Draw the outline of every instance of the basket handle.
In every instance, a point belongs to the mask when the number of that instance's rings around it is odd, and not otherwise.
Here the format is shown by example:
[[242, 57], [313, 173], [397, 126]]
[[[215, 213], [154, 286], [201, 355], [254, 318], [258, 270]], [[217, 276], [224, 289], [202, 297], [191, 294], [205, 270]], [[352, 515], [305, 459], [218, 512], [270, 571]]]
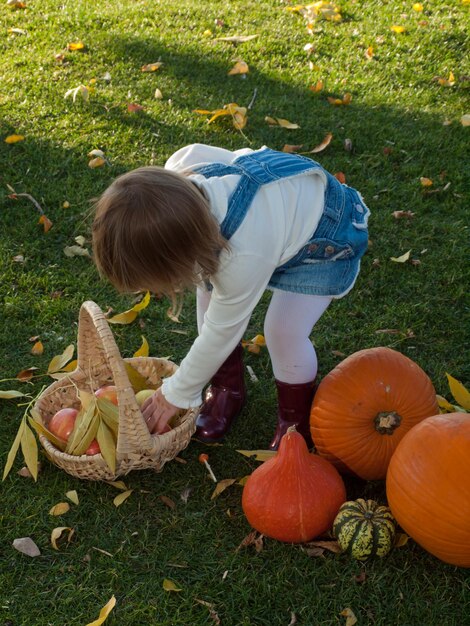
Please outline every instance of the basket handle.
[[137, 403], [133, 389], [126, 371], [124, 363], [110, 327], [100, 307], [94, 301], [85, 301], [80, 308], [79, 317], [77, 349], [77, 366], [85, 373], [93, 371], [97, 365], [101, 365], [105, 362], [111, 374], [117, 389], [119, 416], [117, 451], [118, 456], [135, 455], [137, 451], [144, 451], [154, 448], [154, 443]]

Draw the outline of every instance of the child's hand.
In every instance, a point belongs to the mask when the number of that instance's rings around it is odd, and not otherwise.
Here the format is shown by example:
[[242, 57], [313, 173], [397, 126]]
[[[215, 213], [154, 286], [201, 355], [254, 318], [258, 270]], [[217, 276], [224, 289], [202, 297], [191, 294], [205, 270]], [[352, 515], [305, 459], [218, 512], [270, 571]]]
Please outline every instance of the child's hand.
[[142, 413], [149, 429], [150, 433], [163, 433], [169, 430], [167, 424], [169, 420], [179, 409], [179, 408], [168, 402], [162, 394], [161, 387], [156, 392], [143, 403], [142, 408]]

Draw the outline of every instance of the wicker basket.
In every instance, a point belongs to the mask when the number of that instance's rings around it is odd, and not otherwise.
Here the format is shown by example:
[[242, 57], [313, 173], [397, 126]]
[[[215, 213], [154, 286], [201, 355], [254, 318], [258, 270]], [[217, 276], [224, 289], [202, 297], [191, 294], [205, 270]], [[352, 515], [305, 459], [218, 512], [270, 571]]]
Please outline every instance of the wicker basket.
[[45, 436], [40, 436], [40, 440], [50, 460], [68, 473], [81, 479], [110, 481], [133, 470], [150, 468], [160, 472], [165, 463], [173, 458], [188, 445], [195, 428], [198, 408], [183, 410], [176, 416], [174, 429], [160, 435], [150, 434], [138, 405], [123, 362], [129, 363], [141, 374], [149, 380], [149, 386], [159, 385], [164, 377], [171, 376], [177, 369], [177, 364], [162, 358], [143, 357], [122, 359], [111, 330], [100, 308], [92, 300], [82, 303], [79, 315], [77, 368], [70, 375], [51, 384], [38, 398], [35, 408], [46, 426], [53, 414], [63, 407], [77, 406], [77, 388], [89, 392], [107, 384], [114, 384], [117, 388], [119, 419], [115, 473], [108, 467], [101, 454], [74, 456], [58, 450]]

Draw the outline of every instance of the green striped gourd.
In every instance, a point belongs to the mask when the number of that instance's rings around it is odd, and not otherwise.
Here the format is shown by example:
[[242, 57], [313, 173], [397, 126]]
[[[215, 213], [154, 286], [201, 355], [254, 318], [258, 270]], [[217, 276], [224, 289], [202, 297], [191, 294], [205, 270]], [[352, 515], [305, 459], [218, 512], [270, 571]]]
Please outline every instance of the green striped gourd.
[[364, 560], [373, 556], [384, 556], [389, 552], [393, 545], [395, 533], [395, 522], [391, 512], [387, 506], [383, 506], [372, 500], [358, 499], [354, 501], [347, 501], [341, 506], [333, 524], [333, 532], [342, 550], [359, 560]]

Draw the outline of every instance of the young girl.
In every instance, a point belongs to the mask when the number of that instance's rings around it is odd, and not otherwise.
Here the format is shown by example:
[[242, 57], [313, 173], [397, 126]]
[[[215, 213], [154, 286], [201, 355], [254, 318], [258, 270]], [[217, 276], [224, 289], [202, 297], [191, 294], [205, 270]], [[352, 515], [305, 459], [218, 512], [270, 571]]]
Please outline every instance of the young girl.
[[[93, 228], [93, 248], [98, 269], [121, 291], [149, 290], [168, 294], [174, 301], [185, 287], [197, 286], [197, 320], [199, 334], [179, 368], [143, 406], [143, 414], [151, 432], [162, 432], [176, 410], [201, 405], [195, 437], [204, 442], [221, 441], [244, 405], [246, 397], [241, 341], [253, 310], [267, 288], [273, 292], [264, 323], [264, 333], [278, 392], [278, 423], [270, 448], [275, 450], [288, 427], [294, 424], [310, 446], [309, 416], [317, 371], [317, 358], [309, 334], [332, 300], [345, 296], [354, 285], [368, 241], [367, 226], [369, 211], [357, 191], [341, 183], [312, 159], [267, 149], [230, 151], [197, 143], [177, 150], [163, 167], [142, 167], [118, 177], [98, 200]], [[210, 380], [204, 399], [200, 394]]]

